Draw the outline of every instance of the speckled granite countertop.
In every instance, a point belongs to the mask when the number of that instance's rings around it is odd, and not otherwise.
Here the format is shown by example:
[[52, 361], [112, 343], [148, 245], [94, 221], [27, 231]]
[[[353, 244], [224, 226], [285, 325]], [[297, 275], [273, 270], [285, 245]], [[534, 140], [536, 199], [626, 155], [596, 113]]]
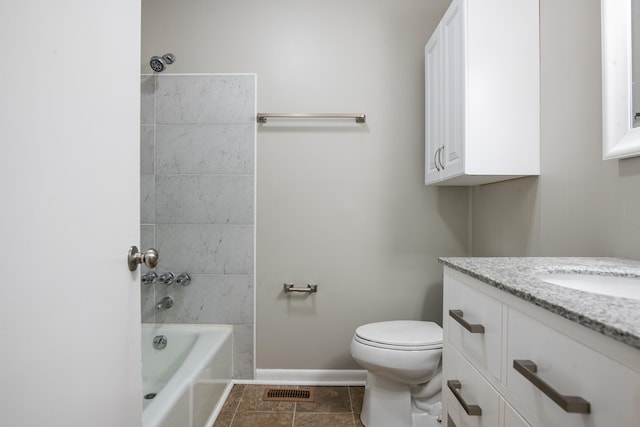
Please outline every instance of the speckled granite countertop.
[[640, 300], [591, 293], [559, 286], [536, 279], [535, 275], [543, 273], [575, 273], [640, 278], [640, 261], [614, 258], [534, 258], [521, 258], [441, 257], [440, 262], [445, 265], [522, 299], [640, 350]]

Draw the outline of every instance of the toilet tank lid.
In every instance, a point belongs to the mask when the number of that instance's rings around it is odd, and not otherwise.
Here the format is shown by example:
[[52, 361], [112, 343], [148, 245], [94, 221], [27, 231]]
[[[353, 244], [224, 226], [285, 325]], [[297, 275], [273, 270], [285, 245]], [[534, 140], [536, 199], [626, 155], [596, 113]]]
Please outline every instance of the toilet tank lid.
[[443, 335], [442, 328], [434, 322], [402, 320], [396, 321], [388, 321], [366, 324], [361, 326], [356, 329], [356, 335], [366, 340], [386, 344], [400, 346], [404, 345], [409, 346], [427, 346], [442, 343]]

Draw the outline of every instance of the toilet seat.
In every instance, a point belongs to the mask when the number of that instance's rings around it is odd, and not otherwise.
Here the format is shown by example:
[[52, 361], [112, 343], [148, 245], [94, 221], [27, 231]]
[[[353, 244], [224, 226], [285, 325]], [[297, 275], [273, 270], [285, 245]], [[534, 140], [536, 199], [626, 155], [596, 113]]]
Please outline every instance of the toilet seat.
[[357, 328], [354, 337], [355, 341], [368, 346], [387, 349], [409, 351], [414, 351], [440, 349], [442, 348], [442, 328], [433, 322], [399, 320], [401, 321], [390, 321], [380, 322], [363, 325]]

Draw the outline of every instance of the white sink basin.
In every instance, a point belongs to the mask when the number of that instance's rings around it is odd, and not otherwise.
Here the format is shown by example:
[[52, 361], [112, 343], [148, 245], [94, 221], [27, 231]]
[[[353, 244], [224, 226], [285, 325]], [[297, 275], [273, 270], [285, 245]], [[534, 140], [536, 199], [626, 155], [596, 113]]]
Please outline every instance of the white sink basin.
[[556, 285], [568, 288], [594, 293], [612, 296], [630, 298], [640, 300], [640, 278], [633, 278], [625, 277], [584, 274], [558, 273], [547, 273], [534, 276], [538, 279]]

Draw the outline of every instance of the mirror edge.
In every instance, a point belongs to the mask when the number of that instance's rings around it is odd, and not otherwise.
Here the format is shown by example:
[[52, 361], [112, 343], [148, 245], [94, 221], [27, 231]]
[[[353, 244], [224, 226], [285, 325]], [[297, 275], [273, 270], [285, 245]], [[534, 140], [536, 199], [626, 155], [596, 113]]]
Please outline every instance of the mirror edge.
[[631, 121], [632, 114], [631, 55], [631, 0], [622, 1], [618, 0], [601, 0], [602, 50], [602, 88], [603, 110], [603, 160], [618, 159], [640, 156], [640, 128], [633, 128]]

